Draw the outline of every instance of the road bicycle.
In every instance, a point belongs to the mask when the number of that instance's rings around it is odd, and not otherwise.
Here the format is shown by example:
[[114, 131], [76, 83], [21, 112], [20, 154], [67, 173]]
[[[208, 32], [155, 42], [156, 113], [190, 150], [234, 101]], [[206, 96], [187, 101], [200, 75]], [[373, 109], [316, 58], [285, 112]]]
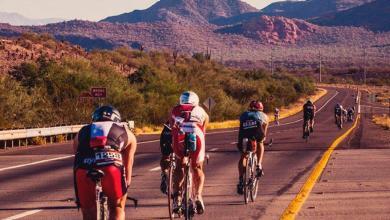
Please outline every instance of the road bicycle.
[[[97, 220], [108, 220], [109, 218], [108, 204], [107, 203], [108, 199], [106, 195], [104, 194], [102, 186], [102, 178], [103, 178], [105, 174], [102, 170], [96, 169], [89, 169], [87, 173], [87, 177], [89, 177], [95, 184], [96, 200]], [[136, 209], [138, 206], [138, 200], [129, 196], [128, 195], [127, 200], [133, 201]]]
[[246, 146], [246, 149], [244, 148], [246, 155], [245, 172], [243, 177], [244, 185], [244, 200], [245, 204], [249, 204], [249, 199], [253, 202], [255, 201], [257, 196], [258, 190], [258, 186], [259, 176], [258, 178], [256, 169], [258, 165], [258, 162], [256, 153], [257, 145], [257, 141], [253, 138], [249, 139], [244, 137], [243, 142], [243, 146]]
[[101, 180], [104, 176], [105, 175], [103, 171], [98, 169], [92, 169], [87, 172], [87, 176], [94, 182], [95, 182], [96, 187], [95, 188], [96, 196], [97, 220], [108, 220], [109, 215], [107, 201], [107, 197], [103, 192], [101, 181]]
[[174, 208], [174, 198], [175, 198], [173, 186], [175, 181], [174, 176], [174, 175], [176, 168], [176, 158], [174, 153], [172, 152], [169, 156], [169, 166], [168, 170], [167, 187], [168, 185], [167, 193], [168, 203], [169, 215], [170, 219], [173, 219], [175, 217]]
[[306, 120], [304, 126], [304, 132], [303, 136], [305, 140], [305, 142], [309, 142], [308, 141], [310, 135], [310, 131], [309, 120]]
[[336, 123], [339, 129], [342, 129], [343, 127], [343, 123], [342, 116], [338, 115], [336, 115]]

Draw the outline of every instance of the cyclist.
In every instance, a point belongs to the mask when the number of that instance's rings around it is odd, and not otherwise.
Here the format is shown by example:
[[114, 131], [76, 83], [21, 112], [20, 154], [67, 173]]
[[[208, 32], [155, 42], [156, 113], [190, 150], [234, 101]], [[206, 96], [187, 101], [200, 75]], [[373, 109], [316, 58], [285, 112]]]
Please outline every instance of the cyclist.
[[240, 124], [237, 147], [242, 154], [238, 163], [239, 178], [239, 182], [237, 186], [237, 194], [243, 194], [243, 190], [244, 184], [243, 175], [245, 171], [245, 166], [244, 168], [245, 160], [247, 155], [244, 152], [243, 140], [245, 138], [255, 138], [257, 142], [258, 149], [256, 149], [256, 152], [258, 160], [258, 166], [256, 169], [257, 177], [264, 175], [262, 164], [263, 157], [264, 153], [264, 142], [267, 133], [269, 120], [267, 115], [263, 111], [263, 104], [258, 101], [251, 101], [248, 111], [244, 112], [240, 117]]
[[127, 189], [130, 185], [135, 151], [137, 146], [136, 139], [128, 127], [121, 124], [121, 117], [119, 111], [111, 106], [103, 106], [96, 109], [92, 116], [92, 123], [81, 128], [74, 140], [73, 147], [75, 154], [74, 170], [75, 184], [76, 202], [82, 211], [83, 219], [97, 219], [95, 187], [95, 183], [87, 176], [88, 169], [97, 169], [102, 170], [105, 174], [102, 180], [102, 185], [103, 191], [108, 198], [108, 206], [110, 214], [110, 218], [117, 219], [125, 219], [125, 204], [127, 196]]
[[277, 108], [275, 108], [274, 115], [275, 122], [278, 126], [279, 124], [280, 110]]
[[354, 114], [355, 112], [355, 108], [354, 107], [350, 107], [348, 110], [348, 114], [347, 112], [348, 116], [348, 121], [353, 121]]
[[310, 99], [308, 99], [306, 103], [303, 106], [303, 114], [304, 118], [303, 122], [303, 138], [305, 138], [305, 127], [306, 123], [309, 123], [309, 128], [311, 133], [312, 132], [314, 131], [314, 119], [316, 111], [316, 107]]
[[161, 133], [160, 138], [160, 148], [162, 156], [160, 161], [161, 173], [161, 180], [160, 189], [162, 193], [166, 194], [167, 192], [167, 180], [168, 176], [167, 176], [169, 165], [169, 156], [172, 152], [172, 140], [171, 129], [169, 126], [169, 120], [168, 122], [164, 124], [164, 127]]
[[171, 113], [170, 122], [170, 126], [172, 129], [172, 136], [173, 150], [178, 159], [176, 174], [178, 174], [178, 179], [176, 179], [175, 188], [175, 210], [181, 206], [181, 191], [184, 178], [184, 171], [183, 166], [185, 163], [183, 152], [184, 152], [184, 144], [185, 133], [194, 133], [196, 136], [196, 150], [190, 154], [191, 160], [191, 166], [194, 172], [193, 177], [196, 210], [198, 214], [203, 214], [205, 209], [202, 195], [205, 178], [203, 170], [203, 164], [205, 157], [205, 138], [206, 128], [210, 118], [203, 108], [199, 106], [199, 98], [197, 94], [191, 91], [186, 91], [181, 94], [180, 99], [180, 104], [174, 107]]
[[341, 127], [342, 121], [343, 110], [343, 106], [341, 104], [337, 103], [335, 106], [334, 110], [335, 118], [335, 122], [337, 125], [338, 121], [339, 119], [341, 124], [340, 125]]

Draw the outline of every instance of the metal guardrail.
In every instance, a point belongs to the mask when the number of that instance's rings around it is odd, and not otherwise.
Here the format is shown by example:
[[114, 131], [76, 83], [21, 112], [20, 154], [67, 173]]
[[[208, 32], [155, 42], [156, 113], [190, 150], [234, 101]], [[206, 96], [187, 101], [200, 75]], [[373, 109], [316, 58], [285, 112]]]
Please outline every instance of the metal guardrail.
[[1, 141], [10, 140], [23, 139], [36, 137], [51, 136], [66, 134], [76, 133], [85, 125], [69, 125], [71, 126], [50, 127], [46, 128], [24, 129], [10, 130], [0, 131], [0, 139]]
[[[52, 137], [58, 135], [64, 135], [75, 134], [85, 125], [70, 125], [68, 126], [62, 126], [42, 128], [25, 129], [7, 130], [0, 131], [0, 141], [4, 142], [4, 148], [8, 147], [7, 146], [7, 141], [11, 141], [11, 145], [13, 148], [14, 142], [15, 140], [19, 140], [18, 144], [20, 147], [20, 140], [26, 140], [31, 138], [40, 137]], [[123, 124], [127, 125], [130, 129], [134, 129], [135, 127], [134, 121], [129, 121], [127, 122], [123, 122]], [[27, 140], [25, 143], [26, 143], [27, 146]]]

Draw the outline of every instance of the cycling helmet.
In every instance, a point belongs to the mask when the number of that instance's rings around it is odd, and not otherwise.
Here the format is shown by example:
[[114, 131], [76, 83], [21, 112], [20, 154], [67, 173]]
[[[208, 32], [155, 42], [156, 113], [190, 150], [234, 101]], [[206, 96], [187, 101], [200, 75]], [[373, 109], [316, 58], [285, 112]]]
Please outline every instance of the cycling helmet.
[[337, 108], [341, 108], [341, 106], [338, 102], [335, 107]]
[[194, 92], [190, 91], [185, 91], [187, 92], [183, 92], [180, 97], [180, 104], [190, 104], [196, 106], [200, 105], [199, 104], [199, 99], [198, 95]]
[[263, 111], [264, 108], [262, 102], [261, 102], [254, 100], [250, 102], [249, 109], [252, 110]]
[[92, 116], [92, 121], [95, 122], [102, 121], [106, 121], [121, 122], [121, 116], [118, 110], [112, 106], [101, 106], [95, 110]]
[[306, 103], [309, 104], [313, 104], [310, 98], [308, 99], [307, 99]]

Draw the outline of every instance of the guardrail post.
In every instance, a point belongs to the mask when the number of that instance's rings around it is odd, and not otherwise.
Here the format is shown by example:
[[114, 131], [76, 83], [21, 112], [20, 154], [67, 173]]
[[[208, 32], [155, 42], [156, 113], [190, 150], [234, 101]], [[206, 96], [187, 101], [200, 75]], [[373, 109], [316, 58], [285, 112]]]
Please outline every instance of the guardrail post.
[[50, 144], [52, 144], [53, 143], [52, 136], [50, 136]]
[[18, 147], [22, 146], [21, 145], [21, 141], [22, 140], [18, 139]]
[[14, 146], [14, 140], [11, 140], [11, 148], [15, 147]]
[[26, 137], [25, 141], [25, 145], [27, 148], [28, 144], [28, 139]]

